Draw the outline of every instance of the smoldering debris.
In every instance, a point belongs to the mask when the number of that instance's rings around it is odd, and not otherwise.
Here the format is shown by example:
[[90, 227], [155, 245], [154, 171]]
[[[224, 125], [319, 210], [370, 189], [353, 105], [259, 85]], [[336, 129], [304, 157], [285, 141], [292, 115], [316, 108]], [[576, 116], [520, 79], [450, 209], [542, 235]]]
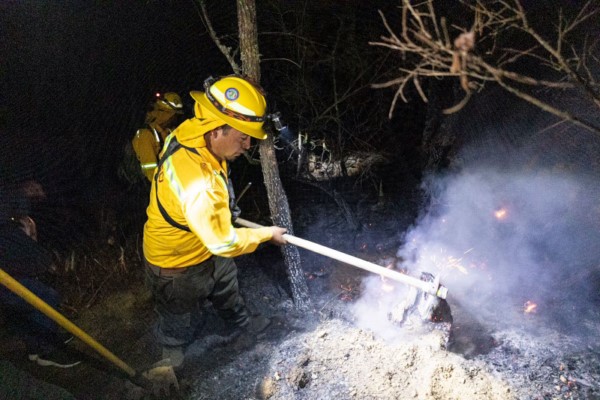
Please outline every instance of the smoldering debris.
[[596, 201], [600, 196], [599, 182], [562, 173], [543, 171], [527, 173], [482, 169], [445, 177], [431, 185], [433, 202], [428, 212], [406, 236], [405, 245], [397, 252], [409, 270], [426, 270], [440, 276], [452, 295], [473, 313], [484, 316], [494, 315], [495, 319], [507, 322], [514, 317], [523, 314], [526, 303], [536, 303], [538, 312], [553, 313], [548, 305], [560, 303], [557, 312], [564, 313], [563, 306], [582, 311], [592, 306], [590, 296], [594, 289], [587, 278], [597, 265], [600, 249], [597, 244], [600, 240], [600, 208]]
[[[450, 297], [471, 313], [488, 322], [493, 321], [499, 325], [519, 324], [526, 312], [535, 312], [550, 324], [562, 323], [566, 327], [575, 323], [583, 329], [587, 310], [592, 310], [597, 282], [590, 279], [598, 267], [600, 254], [600, 206], [597, 201], [600, 197], [600, 184], [593, 180], [550, 171], [525, 172], [519, 171], [498, 171], [488, 168], [464, 172], [428, 181], [427, 187], [431, 196], [431, 206], [414, 227], [406, 233], [404, 243], [398, 252], [399, 266], [412, 275], [427, 272], [440, 277], [443, 284], [449, 289]], [[365, 281], [365, 290], [357, 308], [358, 317], [364, 310], [373, 319], [373, 310], [381, 306], [382, 285], [375, 280]], [[394, 299], [407, 295], [402, 289], [397, 289]], [[566, 316], [576, 314], [576, 322]]]

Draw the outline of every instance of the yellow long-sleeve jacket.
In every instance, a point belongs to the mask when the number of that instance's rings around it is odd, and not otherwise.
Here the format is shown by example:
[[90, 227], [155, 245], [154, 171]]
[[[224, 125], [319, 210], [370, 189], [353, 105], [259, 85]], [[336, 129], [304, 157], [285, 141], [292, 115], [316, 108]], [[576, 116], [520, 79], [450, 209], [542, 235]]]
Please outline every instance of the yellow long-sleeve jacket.
[[169, 111], [161, 109], [154, 109], [146, 114], [145, 122], [148, 127], [137, 130], [132, 141], [132, 145], [135, 153], [140, 163], [142, 172], [150, 182], [151, 181], [158, 162], [158, 156], [162, 145], [166, 139], [167, 135], [171, 132], [170, 127], [176, 115], [176, 111]]
[[[185, 147], [196, 149], [197, 153], [184, 148], [177, 150], [165, 160], [152, 183], [149, 205], [147, 209], [148, 219], [144, 227], [143, 249], [146, 259], [152, 264], [165, 268], [175, 268], [186, 267], [198, 264], [207, 259], [213, 254], [225, 257], [232, 257], [253, 252], [259, 244], [272, 239], [272, 231], [269, 227], [257, 229], [236, 228], [232, 225], [227, 186], [227, 166], [225, 162], [220, 162], [209, 152], [203, 134], [221, 125], [217, 121], [209, 120], [189, 119], [182, 123], [167, 139], [164, 149], [168, 148], [169, 143], [174, 136]], [[190, 232], [172, 226], [159, 211], [157, 199], [157, 190], [161, 205], [173, 221], [190, 228]]]
[[133, 148], [141, 167], [142, 172], [150, 182], [151, 181], [158, 162], [158, 155], [160, 151], [160, 145], [161, 141], [159, 139], [156, 130], [144, 128], [137, 131], [132, 141]]

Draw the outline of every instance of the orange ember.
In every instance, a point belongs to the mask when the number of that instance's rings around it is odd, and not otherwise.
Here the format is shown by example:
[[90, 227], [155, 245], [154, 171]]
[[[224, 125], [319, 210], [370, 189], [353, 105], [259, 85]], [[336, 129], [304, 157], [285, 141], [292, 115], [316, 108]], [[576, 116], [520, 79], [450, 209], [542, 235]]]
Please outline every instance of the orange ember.
[[494, 216], [499, 220], [505, 220], [508, 214], [507, 210], [505, 208], [501, 208], [495, 211], [494, 212]]
[[524, 305], [524, 312], [527, 313], [535, 313], [537, 309], [537, 304], [530, 301], [527, 301]]
[[[447, 255], [445, 249], [441, 248], [439, 254], [434, 254], [430, 257], [430, 261], [435, 265], [441, 268], [453, 268], [466, 275], [469, 274], [467, 270], [462, 264], [464, 257], [457, 258], [451, 255]], [[474, 249], [469, 249], [463, 254], [466, 255]]]

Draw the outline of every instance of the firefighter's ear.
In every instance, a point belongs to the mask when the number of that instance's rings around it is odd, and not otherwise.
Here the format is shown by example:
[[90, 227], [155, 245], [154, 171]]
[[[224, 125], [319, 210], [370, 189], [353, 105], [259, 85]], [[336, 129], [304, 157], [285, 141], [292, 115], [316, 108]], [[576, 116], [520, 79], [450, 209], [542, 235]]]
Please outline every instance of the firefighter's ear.
[[218, 138], [218, 137], [223, 135], [224, 132], [223, 127], [219, 127], [212, 130], [211, 135], [214, 138]]
[[207, 132], [205, 137], [209, 143], [215, 140], [219, 140], [218, 139], [221, 135], [222, 137], [223, 131], [222, 127], [218, 127], [218, 128], [213, 129], [208, 132]]

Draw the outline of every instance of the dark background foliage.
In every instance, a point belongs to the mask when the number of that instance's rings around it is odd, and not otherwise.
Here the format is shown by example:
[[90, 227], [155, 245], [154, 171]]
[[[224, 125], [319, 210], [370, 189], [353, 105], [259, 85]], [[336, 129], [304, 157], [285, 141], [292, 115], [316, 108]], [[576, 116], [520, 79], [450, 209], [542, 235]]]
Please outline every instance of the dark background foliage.
[[[0, 24], [2, 31], [2, 80], [0, 112], [0, 128], [4, 143], [1, 153], [0, 178], [6, 181], [35, 179], [41, 182], [53, 207], [47, 225], [55, 227], [57, 236], [68, 230], [73, 238], [94, 229], [100, 211], [111, 207], [120, 210], [120, 221], [132, 213], [143, 216], [144, 200], [132, 203], [130, 198], [144, 195], [133, 191], [117, 175], [126, 148], [134, 133], [142, 124], [145, 112], [156, 91], [175, 91], [181, 94], [190, 116], [192, 103], [187, 91], [200, 89], [206, 76], [232, 73], [231, 69], [211, 39], [202, 21], [200, 7], [193, 1], [154, 1], [94, 2], [73, 0], [57, 2], [25, 1], [3, 1], [0, 7]], [[262, 78], [272, 110], [280, 110], [294, 132], [307, 135], [313, 143], [325, 144], [333, 157], [338, 158], [359, 151], [382, 155], [388, 159], [387, 168], [373, 171], [377, 179], [359, 189], [376, 195], [378, 182], [386, 178], [394, 184], [385, 186], [388, 191], [402, 192], [401, 181], [394, 176], [400, 169], [418, 180], [425, 164], [421, 138], [428, 109], [415, 92], [407, 92], [409, 104], [399, 103], [390, 121], [388, 114], [393, 90], [374, 90], [369, 85], [392, 78], [400, 65], [412, 62], [400, 55], [368, 44], [386, 33], [377, 11], [382, 9], [392, 26], [399, 26], [398, 4], [387, 1], [258, 1], [258, 25]], [[209, 1], [207, 7], [211, 21], [223, 44], [235, 49], [237, 45], [237, 27], [235, 2]], [[553, 29], [552, 24], [544, 23], [548, 13], [534, 12], [555, 2], [524, 1], [539, 26]], [[260, 180], [259, 170], [240, 161], [234, 167], [244, 171], [237, 190], [246, 184], [245, 180]], [[286, 158], [282, 157], [283, 184], [291, 191], [296, 185], [294, 167], [287, 169]], [[455, 82], [438, 82], [446, 95], [440, 101], [453, 103]], [[467, 17], [456, 14], [458, 9], [444, 2], [438, 12], [456, 20]], [[563, 1], [563, 8], [577, 10], [577, 2]], [[65, 218], [65, 214], [79, 214], [75, 219]]]
[[[103, 2], [65, 1], [60, 2], [8, 1], [1, 4], [3, 39], [1, 130], [5, 141], [1, 158], [1, 176], [6, 181], [33, 179], [40, 180], [50, 200], [86, 214], [95, 214], [94, 209], [124, 202], [120, 194], [126, 189], [116, 176], [124, 149], [142, 123], [147, 106], [157, 91], [175, 91], [181, 94], [190, 113], [192, 103], [187, 91], [200, 89], [206, 76], [232, 73], [231, 69], [208, 35], [200, 17], [200, 7], [192, 1]], [[368, 86], [394, 69], [398, 56], [369, 46], [367, 41], [375, 39], [384, 31], [377, 13], [378, 6], [393, 9], [387, 2], [270, 2], [259, 2], [259, 39], [262, 56], [262, 83], [267, 92], [271, 106], [281, 111], [295, 132], [307, 133], [313, 140], [325, 140], [336, 157], [356, 149], [374, 151], [400, 144], [419, 132], [420, 104], [409, 105], [410, 112], [391, 125], [387, 118], [389, 91], [374, 91]], [[235, 2], [209, 2], [208, 9], [212, 24], [224, 44], [235, 48], [238, 42]], [[407, 133], [400, 132], [408, 123], [412, 130]]]

